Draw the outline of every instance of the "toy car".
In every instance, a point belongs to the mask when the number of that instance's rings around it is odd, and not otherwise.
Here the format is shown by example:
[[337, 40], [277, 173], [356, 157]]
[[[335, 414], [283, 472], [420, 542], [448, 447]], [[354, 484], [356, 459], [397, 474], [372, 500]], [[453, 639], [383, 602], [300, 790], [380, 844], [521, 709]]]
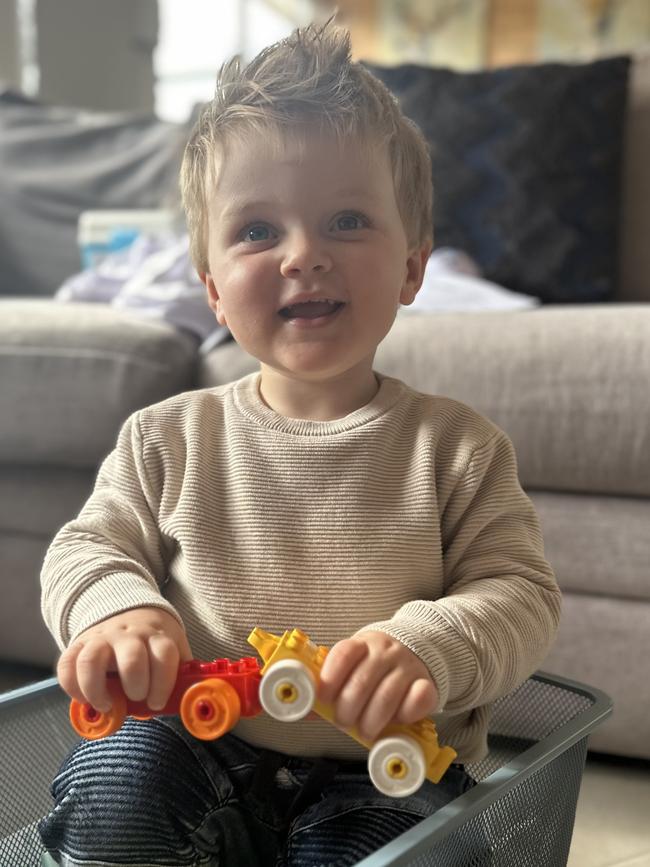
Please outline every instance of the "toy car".
[[148, 720], [154, 716], [179, 714], [186, 729], [197, 738], [204, 740], [214, 740], [232, 729], [241, 716], [249, 717], [257, 715], [262, 709], [259, 700], [260, 668], [258, 660], [252, 657], [244, 657], [237, 662], [224, 658], [208, 662], [193, 660], [180, 664], [175, 686], [165, 707], [153, 712], [144, 701], [132, 701], [123, 693], [117, 673], [109, 673], [107, 677], [108, 688], [112, 699], [112, 709], [106, 713], [97, 710], [89, 704], [72, 700], [70, 707], [70, 720], [75, 731], [85, 739], [98, 739], [113, 733], [119, 729], [127, 716]]
[[[317, 686], [323, 662], [328, 652], [326, 647], [315, 645], [305, 633], [298, 629], [287, 631], [280, 637], [256, 627], [247, 639], [264, 660], [259, 695], [261, 705], [268, 714], [278, 720], [291, 721], [302, 719], [312, 711], [334, 724], [334, 712], [332, 707], [319, 701], [317, 697]], [[426, 778], [437, 784], [456, 757], [456, 752], [449, 746], [439, 747], [435, 725], [431, 719], [426, 718], [410, 725], [389, 724], [373, 743], [363, 739], [355, 728], [345, 731], [348, 735], [369, 750], [368, 771], [374, 786], [382, 793], [397, 797], [405, 797], [416, 791]]]

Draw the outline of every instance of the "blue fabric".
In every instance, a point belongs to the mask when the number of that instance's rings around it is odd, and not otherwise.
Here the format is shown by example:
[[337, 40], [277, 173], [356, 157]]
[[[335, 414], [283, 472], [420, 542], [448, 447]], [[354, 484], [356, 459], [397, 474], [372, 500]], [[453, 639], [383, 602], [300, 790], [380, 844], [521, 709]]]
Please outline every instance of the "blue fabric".
[[377, 793], [368, 777], [364, 763], [316, 763], [253, 748], [231, 734], [213, 742], [202, 742], [189, 735], [175, 717], [144, 722], [129, 719], [115, 735], [100, 741], [82, 742], [69, 754], [53, 784], [54, 809], [38, 826], [45, 846], [58, 865], [137, 865], [141, 867], [210, 867], [221, 865], [238, 867], [344, 867], [352, 865], [471, 787], [473, 781], [461, 768], [451, 767], [438, 786], [426, 782], [415, 795], [397, 800]]

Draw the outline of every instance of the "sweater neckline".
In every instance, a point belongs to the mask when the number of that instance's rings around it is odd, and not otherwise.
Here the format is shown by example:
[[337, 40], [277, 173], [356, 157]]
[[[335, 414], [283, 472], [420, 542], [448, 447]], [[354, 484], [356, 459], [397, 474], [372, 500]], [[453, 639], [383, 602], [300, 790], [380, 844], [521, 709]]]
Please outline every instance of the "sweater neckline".
[[299, 436], [325, 436], [338, 434], [350, 431], [365, 425], [389, 411], [398, 401], [403, 393], [404, 386], [402, 382], [375, 372], [379, 385], [378, 391], [369, 403], [340, 418], [328, 421], [317, 421], [283, 416], [265, 404], [260, 395], [260, 381], [261, 375], [259, 371], [242, 378], [233, 384], [233, 392], [234, 402], [241, 413], [257, 424], [271, 430]]

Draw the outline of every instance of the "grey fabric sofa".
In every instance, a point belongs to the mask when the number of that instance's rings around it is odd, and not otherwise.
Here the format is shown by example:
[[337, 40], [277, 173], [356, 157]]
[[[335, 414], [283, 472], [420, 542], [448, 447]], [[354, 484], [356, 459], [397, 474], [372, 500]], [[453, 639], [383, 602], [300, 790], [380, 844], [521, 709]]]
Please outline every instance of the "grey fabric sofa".
[[[648, 665], [650, 657], [650, 248], [650, 170], [645, 156], [650, 145], [650, 58], [636, 63], [627, 120], [620, 296], [605, 305], [546, 306], [530, 312], [401, 315], [377, 354], [376, 368], [429, 392], [446, 394], [470, 404], [508, 431], [517, 449], [522, 483], [533, 499], [541, 517], [548, 553], [564, 593], [564, 610], [558, 639], [544, 666], [547, 670], [591, 683], [614, 697], [616, 713], [592, 738], [591, 749], [650, 759]], [[98, 465], [112, 445], [121, 422], [135, 409], [185, 389], [225, 383], [255, 369], [256, 363], [234, 343], [226, 343], [205, 356], [198, 353], [196, 341], [168, 326], [136, 319], [101, 305], [60, 305], [48, 299], [3, 297], [0, 308], [0, 658], [50, 666], [57, 652], [40, 619], [38, 574], [45, 550], [55, 531], [79, 509], [89, 491]]]

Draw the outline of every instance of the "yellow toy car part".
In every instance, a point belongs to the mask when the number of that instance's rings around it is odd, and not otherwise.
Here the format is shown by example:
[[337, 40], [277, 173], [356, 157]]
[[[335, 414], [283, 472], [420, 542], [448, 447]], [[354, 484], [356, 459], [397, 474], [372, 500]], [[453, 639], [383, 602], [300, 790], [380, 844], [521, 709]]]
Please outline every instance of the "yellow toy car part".
[[[280, 637], [256, 627], [247, 639], [263, 660], [259, 697], [263, 709], [273, 718], [288, 722], [302, 719], [312, 711], [329, 722], [334, 724], [334, 709], [318, 700], [317, 691], [321, 668], [328, 652], [326, 647], [315, 645], [306, 634], [299, 629], [289, 630]], [[440, 747], [435, 726], [432, 720], [426, 718], [410, 725], [388, 725], [374, 742], [367, 742], [354, 727], [345, 733], [369, 750], [368, 771], [374, 786], [384, 794], [396, 797], [405, 797], [415, 792], [426, 778], [437, 784], [458, 754], [450, 746]]]

